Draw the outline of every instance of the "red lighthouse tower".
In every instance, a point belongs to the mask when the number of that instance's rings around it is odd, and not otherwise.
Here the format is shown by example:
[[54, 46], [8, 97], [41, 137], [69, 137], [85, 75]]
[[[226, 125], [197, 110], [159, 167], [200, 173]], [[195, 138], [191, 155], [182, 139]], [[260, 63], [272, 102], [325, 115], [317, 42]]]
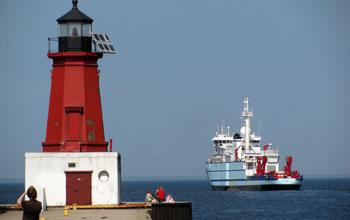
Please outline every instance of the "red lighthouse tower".
[[[57, 19], [59, 30], [58, 38], [49, 38], [49, 50], [48, 57], [53, 60], [53, 68], [51, 72], [51, 88], [46, 136], [46, 141], [42, 142], [43, 152], [38, 153], [34, 152], [25, 153], [25, 189], [32, 185], [38, 189], [37, 199], [43, 203], [43, 207], [69, 205], [75, 204], [82, 205], [109, 205], [121, 203], [121, 155], [117, 152], [107, 152], [108, 142], [105, 141], [103, 123], [99, 82], [99, 74], [97, 62], [105, 53], [116, 53], [107, 34], [93, 33], [91, 28], [93, 20], [77, 9], [77, 0], [73, 0], [73, 8], [68, 13]], [[50, 43], [58, 39], [58, 51], [51, 52]], [[96, 47], [92, 51], [92, 41]]]
[[46, 138], [45, 142], [42, 142], [43, 152], [106, 152], [108, 144], [105, 140], [100, 95], [99, 78], [99, 74], [97, 62], [103, 55], [102, 53], [92, 52], [92, 24], [93, 20], [77, 9], [77, 0], [73, 0], [73, 9], [61, 17], [57, 20], [59, 28], [58, 47], [58, 52], [54, 53], [48, 53], [48, 57], [53, 60], [53, 68], [51, 72], [51, 88]]

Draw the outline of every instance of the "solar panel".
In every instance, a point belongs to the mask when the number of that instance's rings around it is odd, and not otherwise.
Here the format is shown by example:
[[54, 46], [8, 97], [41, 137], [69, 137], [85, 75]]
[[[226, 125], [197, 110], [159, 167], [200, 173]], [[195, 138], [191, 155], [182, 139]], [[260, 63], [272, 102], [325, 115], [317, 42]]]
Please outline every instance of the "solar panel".
[[115, 54], [116, 52], [110, 40], [110, 39], [107, 34], [103, 33], [92, 33], [92, 36], [94, 41], [96, 45], [96, 48], [102, 53], [113, 53]]

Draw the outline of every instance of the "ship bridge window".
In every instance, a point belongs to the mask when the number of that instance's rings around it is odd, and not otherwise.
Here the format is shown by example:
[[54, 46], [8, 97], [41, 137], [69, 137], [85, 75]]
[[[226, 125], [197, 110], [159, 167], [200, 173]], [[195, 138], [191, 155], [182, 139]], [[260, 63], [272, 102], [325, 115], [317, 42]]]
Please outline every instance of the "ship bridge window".
[[253, 169], [254, 168], [253, 163], [247, 163], [247, 169]]
[[218, 141], [214, 141], [214, 144], [217, 145], [218, 143]]
[[224, 139], [223, 143], [227, 143], [226, 139], [225, 141]]

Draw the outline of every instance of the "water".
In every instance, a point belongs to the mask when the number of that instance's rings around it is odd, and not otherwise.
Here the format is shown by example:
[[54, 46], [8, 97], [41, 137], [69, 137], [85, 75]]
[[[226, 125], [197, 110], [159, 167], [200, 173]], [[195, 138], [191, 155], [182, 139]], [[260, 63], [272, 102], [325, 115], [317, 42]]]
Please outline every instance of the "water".
[[[147, 191], [150, 190], [154, 193], [157, 187], [163, 186], [166, 194], [171, 194], [176, 201], [192, 201], [192, 209], [193, 219], [197, 220], [216, 219], [350, 219], [350, 178], [314, 179], [305, 178], [300, 190], [294, 191], [213, 191], [207, 180], [168, 180], [162, 181], [156, 180], [148, 181], [144, 180], [140, 181], [133, 180], [127, 181], [122, 181], [122, 202], [143, 202]], [[24, 192], [24, 183], [18, 183], [10, 184], [6, 183], [0, 183], [0, 204], [15, 204], [18, 197]]]
[[17, 183], [1, 183], [0, 181], [0, 204], [17, 204], [17, 200], [25, 191], [25, 184], [16, 182]]
[[350, 219], [350, 178], [324, 179], [309, 179], [305, 178], [300, 190], [294, 191], [213, 191], [207, 180], [156, 181], [126, 181], [122, 183], [123, 191], [123, 201], [144, 201], [144, 196], [148, 190], [155, 192], [157, 186], [163, 186], [166, 194], [171, 194], [176, 201], [192, 201], [192, 209], [193, 219], [203, 220], [208, 219]]

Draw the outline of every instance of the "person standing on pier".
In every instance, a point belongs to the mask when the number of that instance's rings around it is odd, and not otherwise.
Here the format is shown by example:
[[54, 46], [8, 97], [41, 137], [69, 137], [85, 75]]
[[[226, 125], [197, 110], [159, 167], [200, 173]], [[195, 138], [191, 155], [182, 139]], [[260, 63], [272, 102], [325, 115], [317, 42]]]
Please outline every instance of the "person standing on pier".
[[[30, 186], [27, 191], [28, 192], [25, 192], [18, 198], [17, 203], [20, 206], [24, 208], [22, 220], [39, 220], [39, 216], [42, 208], [42, 204], [37, 199], [36, 201], [37, 196], [37, 192], [34, 186]], [[28, 201], [22, 201], [24, 196], [27, 195], [31, 199]]]
[[163, 188], [162, 186], [158, 192], [157, 191], [158, 197], [158, 201], [159, 203], [163, 203], [163, 202], [165, 198], [165, 193], [163, 189]]
[[155, 193], [156, 198], [157, 202], [159, 202], [158, 197], [158, 192], [160, 189], [160, 187], [157, 187], [157, 189]]

